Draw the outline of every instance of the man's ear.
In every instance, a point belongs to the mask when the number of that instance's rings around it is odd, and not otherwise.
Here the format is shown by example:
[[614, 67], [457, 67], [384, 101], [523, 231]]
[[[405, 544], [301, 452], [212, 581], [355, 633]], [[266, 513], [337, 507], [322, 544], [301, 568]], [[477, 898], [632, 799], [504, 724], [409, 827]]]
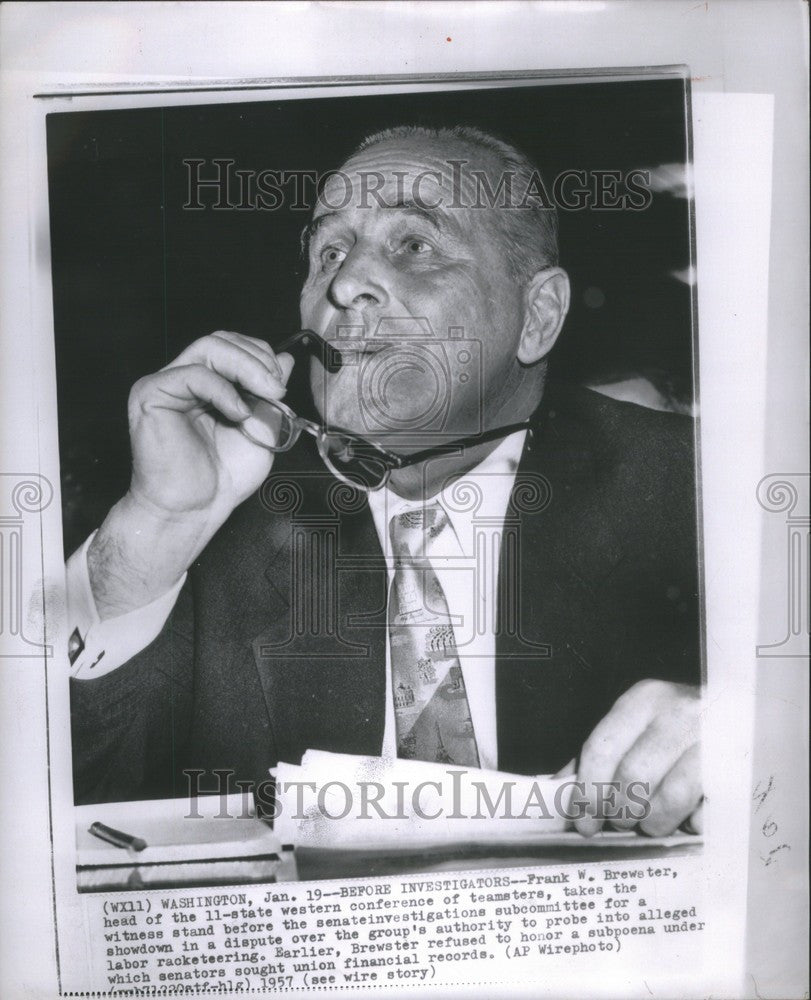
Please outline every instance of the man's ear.
[[524, 303], [525, 320], [516, 356], [522, 364], [533, 364], [547, 355], [556, 342], [569, 308], [570, 296], [570, 285], [568, 275], [561, 268], [555, 267], [538, 271], [526, 287]]

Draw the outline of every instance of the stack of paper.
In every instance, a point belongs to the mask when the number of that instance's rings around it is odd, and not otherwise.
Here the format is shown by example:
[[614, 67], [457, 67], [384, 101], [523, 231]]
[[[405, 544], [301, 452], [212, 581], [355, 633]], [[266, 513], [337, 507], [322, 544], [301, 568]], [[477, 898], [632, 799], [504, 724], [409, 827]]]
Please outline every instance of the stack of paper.
[[273, 826], [281, 841], [299, 846], [341, 848], [430, 847], [444, 844], [526, 842], [565, 831], [568, 822], [565, 815], [572, 793], [571, 778], [532, 777], [409, 760], [354, 756], [307, 750], [300, 766], [281, 763], [270, 772], [276, 777], [277, 808], [280, 813]]
[[401, 759], [355, 756], [307, 750], [300, 766], [282, 763], [270, 771], [276, 777], [277, 817], [273, 825], [281, 843], [320, 850], [403, 851], [537, 845], [548, 847], [668, 847], [701, 841], [695, 836], [681, 835], [665, 838], [643, 838], [634, 833], [606, 831], [588, 841], [573, 829], [571, 799], [575, 790], [573, 777], [530, 776]]

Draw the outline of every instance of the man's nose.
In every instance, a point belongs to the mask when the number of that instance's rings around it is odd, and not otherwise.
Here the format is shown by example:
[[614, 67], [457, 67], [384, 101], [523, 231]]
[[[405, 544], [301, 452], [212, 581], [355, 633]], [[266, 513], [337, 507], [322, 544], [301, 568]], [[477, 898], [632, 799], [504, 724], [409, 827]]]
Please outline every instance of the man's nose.
[[373, 252], [356, 245], [343, 261], [329, 288], [329, 296], [335, 306], [342, 309], [362, 312], [372, 306], [385, 307], [389, 299], [384, 265]]

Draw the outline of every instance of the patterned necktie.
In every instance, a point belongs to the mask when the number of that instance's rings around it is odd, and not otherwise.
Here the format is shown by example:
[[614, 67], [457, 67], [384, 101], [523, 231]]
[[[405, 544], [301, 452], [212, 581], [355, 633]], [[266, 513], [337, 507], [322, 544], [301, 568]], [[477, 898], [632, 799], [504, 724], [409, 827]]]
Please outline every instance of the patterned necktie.
[[437, 502], [427, 507], [391, 517], [390, 532], [395, 568], [388, 604], [388, 615], [392, 672], [392, 683], [399, 757], [457, 765], [479, 766], [479, 757], [453, 628], [444, 591], [429, 561], [432, 546], [442, 531], [452, 531], [445, 512]]

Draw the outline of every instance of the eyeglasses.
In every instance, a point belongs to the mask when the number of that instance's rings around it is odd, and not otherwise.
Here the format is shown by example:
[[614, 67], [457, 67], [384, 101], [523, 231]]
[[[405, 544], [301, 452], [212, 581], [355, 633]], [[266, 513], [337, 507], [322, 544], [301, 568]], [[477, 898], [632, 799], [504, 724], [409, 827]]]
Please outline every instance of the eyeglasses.
[[532, 418], [468, 437], [457, 439], [404, 456], [394, 454], [376, 442], [339, 428], [333, 428], [299, 417], [284, 403], [249, 396], [249, 401], [253, 407], [253, 416], [240, 425], [244, 435], [254, 443], [274, 453], [283, 453], [293, 448], [303, 431], [315, 437], [320, 456], [331, 473], [341, 481], [363, 492], [373, 492], [384, 487], [393, 471], [414, 465], [434, 457], [451, 454], [462, 448], [498, 439], [530, 426]]

